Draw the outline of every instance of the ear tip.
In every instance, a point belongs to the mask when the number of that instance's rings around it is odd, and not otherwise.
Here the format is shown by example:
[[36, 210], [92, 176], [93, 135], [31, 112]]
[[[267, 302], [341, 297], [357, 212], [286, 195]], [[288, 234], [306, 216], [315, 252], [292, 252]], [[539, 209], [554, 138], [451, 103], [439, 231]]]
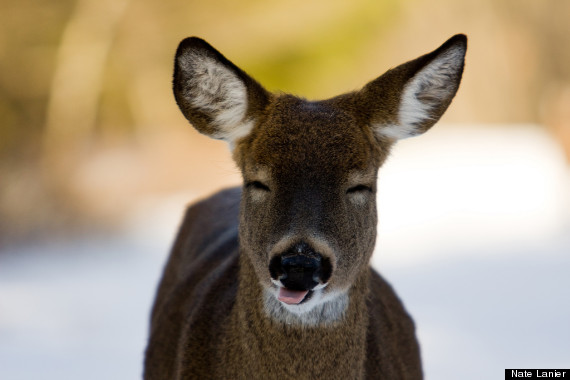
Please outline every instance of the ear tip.
[[188, 37], [182, 40], [179, 44], [176, 55], [177, 56], [186, 51], [191, 50], [196, 50], [200, 49], [203, 50], [212, 49], [211, 45], [209, 45], [206, 41], [201, 38], [193, 36], [194, 37]]
[[465, 34], [457, 34], [453, 36], [443, 45], [453, 46], [457, 46], [463, 48], [464, 51], [465, 49], [466, 51], [468, 38]]

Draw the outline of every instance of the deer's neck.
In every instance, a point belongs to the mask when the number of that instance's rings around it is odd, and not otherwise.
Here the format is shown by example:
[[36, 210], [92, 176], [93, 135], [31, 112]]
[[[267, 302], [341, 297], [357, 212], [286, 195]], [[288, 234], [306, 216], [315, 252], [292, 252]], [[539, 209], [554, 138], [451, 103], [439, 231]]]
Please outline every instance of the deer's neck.
[[340, 378], [361, 379], [364, 374], [364, 361], [366, 349], [366, 334], [368, 323], [368, 315], [366, 307], [368, 272], [362, 272], [348, 296], [348, 305], [342, 318], [336, 322], [323, 325], [304, 326], [296, 323], [288, 324], [269, 317], [264, 309], [263, 292], [258, 282], [252, 266], [245, 254], [241, 254], [240, 261], [239, 286], [235, 305], [230, 316], [223, 342], [225, 352], [220, 369], [224, 378], [238, 378], [238, 374], [245, 370], [250, 372], [250, 378]]

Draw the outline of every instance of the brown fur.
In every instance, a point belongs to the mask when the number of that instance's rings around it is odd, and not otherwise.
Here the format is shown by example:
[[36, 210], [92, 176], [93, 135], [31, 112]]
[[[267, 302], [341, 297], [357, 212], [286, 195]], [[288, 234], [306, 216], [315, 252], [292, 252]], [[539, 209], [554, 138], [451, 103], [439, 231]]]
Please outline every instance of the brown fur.
[[[394, 139], [380, 130], [386, 126], [398, 124], [403, 90], [418, 73], [452, 49], [465, 50], [465, 36], [456, 36], [434, 52], [395, 68], [357, 92], [322, 101], [312, 102], [288, 95], [272, 95], [204, 41], [194, 38], [182, 42], [177, 53], [174, 84], [176, 99], [185, 115], [200, 132], [229, 141], [234, 147], [234, 158], [243, 173], [244, 188], [223, 191], [189, 208], [164, 272], [153, 309], [150, 336], [145, 362], [145, 379], [361, 379], [422, 379], [419, 350], [412, 321], [392, 289], [368, 264], [375, 244], [377, 219], [375, 200], [377, 171], [388, 155]], [[325, 318], [309, 325], [275, 319], [267, 315], [264, 292], [273, 287], [268, 268], [269, 261], [290, 245], [299, 241], [308, 242], [332, 262], [332, 275], [322, 294], [348, 293], [348, 305], [339, 318]], [[413, 96], [432, 105], [426, 117], [414, 124], [411, 134], [421, 133], [433, 125], [449, 105], [458, 87], [463, 67], [462, 54], [459, 62], [451, 62], [456, 68], [444, 68], [444, 75], [433, 85], [445, 88], [443, 99], [433, 98], [442, 91], [430, 90], [431, 82], [427, 79]], [[228, 125], [220, 124], [221, 115], [233, 106], [237, 109]], [[208, 70], [214, 73], [203, 87], [197, 85], [195, 79]], [[242, 92], [246, 90], [247, 108], [240, 114], [241, 100], [231, 100]], [[230, 136], [239, 127], [245, 130], [237, 139]]]

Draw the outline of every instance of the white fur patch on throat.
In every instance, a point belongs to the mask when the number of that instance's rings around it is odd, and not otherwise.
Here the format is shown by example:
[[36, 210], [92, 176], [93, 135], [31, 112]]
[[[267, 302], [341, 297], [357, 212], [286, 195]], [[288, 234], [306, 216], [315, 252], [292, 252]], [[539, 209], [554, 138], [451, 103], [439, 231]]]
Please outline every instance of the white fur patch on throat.
[[464, 53], [463, 49], [453, 47], [432, 61], [409, 80], [402, 91], [398, 113], [398, 124], [381, 125], [376, 128], [377, 133], [394, 140], [398, 140], [419, 135], [422, 131], [417, 127], [428, 121], [439, 118], [441, 115], [433, 115], [432, 111], [443, 103], [448, 101], [453, 96], [457, 86], [456, 78], [462, 66]]
[[312, 326], [333, 324], [342, 320], [348, 307], [349, 299], [347, 292], [331, 292], [325, 293], [323, 289], [316, 289], [308, 300], [298, 305], [288, 305], [282, 302], [277, 299], [278, 287], [264, 290], [264, 305], [265, 313], [271, 318], [277, 321], [290, 325]]
[[188, 81], [184, 95], [194, 107], [211, 117], [217, 130], [211, 137], [228, 141], [231, 147], [239, 138], [248, 135], [253, 126], [253, 121], [245, 119], [248, 105], [246, 86], [238, 76], [225, 66], [214, 59], [199, 52], [192, 51], [179, 58], [178, 62], [181, 68], [188, 73]]

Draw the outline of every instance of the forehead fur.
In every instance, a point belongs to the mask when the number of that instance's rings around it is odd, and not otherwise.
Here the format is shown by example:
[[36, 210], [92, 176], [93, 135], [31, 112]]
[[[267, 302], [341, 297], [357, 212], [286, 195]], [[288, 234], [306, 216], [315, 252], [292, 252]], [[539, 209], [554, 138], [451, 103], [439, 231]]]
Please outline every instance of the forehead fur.
[[283, 95], [274, 100], [269, 108], [265, 118], [253, 129], [252, 133], [238, 144], [235, 154], [237, 163], [243, 170], [245, 165], [252, 166], [259, 165], [275, 170], [295, 171], [299, 169], [321, 171], [328, 169], [341, 170], [347, 173], [352, 170], [363, 170], [380, 165], [388, 151], [389, 146], [381, 146], [368, 126], [361, 125], [351, 113], [333, 102], [335, 100], [312, 102], [289, 95]]

